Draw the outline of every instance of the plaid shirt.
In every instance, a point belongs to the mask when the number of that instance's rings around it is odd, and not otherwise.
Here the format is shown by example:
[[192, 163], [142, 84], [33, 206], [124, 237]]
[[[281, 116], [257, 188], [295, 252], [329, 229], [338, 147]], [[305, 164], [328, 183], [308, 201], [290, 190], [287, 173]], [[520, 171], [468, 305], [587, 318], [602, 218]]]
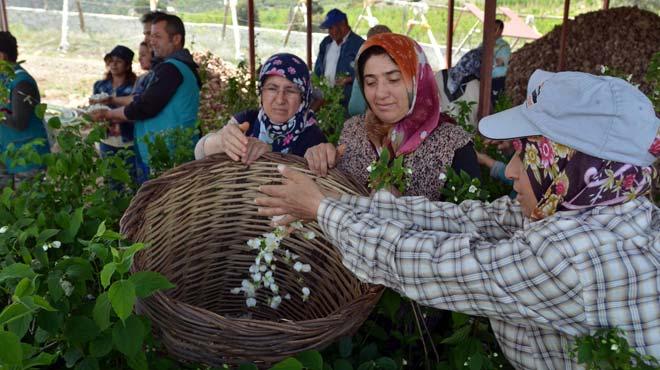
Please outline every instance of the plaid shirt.
[[626, 333], [628, 342], [641, 353], [660, 357], [660, 210], [644, 197], [617, 206], [599, 207], [586, 211], [564, 211], [534, 223], [524, 219], [518, 203], [504, 197], [489, 204], [468, 200], [458, 205], [441, 202], [431, 202], [421, 197], [396, 197], [382, 190], [372, 198], [344, 196], [340, 200], [323, 199], [316, 218], [325, 234], [342, 252], [344, 265], [363, 281], [387, 286], [425, 305], [489, 318], [502, 350], [512, 364], [518, 369], [581, 369], [568, 353], [576, 336], [591, 333], [600, 327], [619, 327]]

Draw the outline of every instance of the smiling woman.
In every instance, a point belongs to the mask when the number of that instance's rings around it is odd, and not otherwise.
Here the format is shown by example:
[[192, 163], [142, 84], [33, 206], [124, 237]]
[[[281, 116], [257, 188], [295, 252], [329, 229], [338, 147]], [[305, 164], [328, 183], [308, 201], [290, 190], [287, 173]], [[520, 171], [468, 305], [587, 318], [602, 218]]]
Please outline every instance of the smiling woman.
[[291, 54], [284, 53], [272, 55], [264, 64], [259, 75], [259, 88], [261, 103], [260, 109], [238, 113], [219, 131], [208, 134], [197, 143], [195, 150], [195, 158], [199, 159], [215, 153], [225, 153], [232, 159], [249, 165], [265, 153], [272, 152], [288, 153], [302, 156], [308, 148], [327, 141], [325, 137], [318, 126], [313, 112], [309, 107], [311, 92], [310, 74], [306, 64], [298, 57]]
[[470, 135], [455, 124], [452, 118], [440, 112], [438, 89], [430, 66], [420, 46], [408, 37], [392, 33], [385, 33], [372, 36], [364, 43], [357, 56], [357, 81], [365, 97], [368, 107], [365, 114], [352, 117], [344, 125], [338, 149], [330, 144], [321, 144], [307, 151], [305, 157], [311, 170], [323, 177], [329, 168], [336, 166], [363, 184], [367, 184], [369, 176], [368, 167], [379, 155], [382, 148], [388, 148], [398, 156], [404, 156], [404, 165], [413, 170], [406, 195], [422, 195], [434, 200], [439, 200], [446, 176], [442, 176], [450, 166], [457, 172], [464, 171], [473, 177], [479, 177], [479, 170]]

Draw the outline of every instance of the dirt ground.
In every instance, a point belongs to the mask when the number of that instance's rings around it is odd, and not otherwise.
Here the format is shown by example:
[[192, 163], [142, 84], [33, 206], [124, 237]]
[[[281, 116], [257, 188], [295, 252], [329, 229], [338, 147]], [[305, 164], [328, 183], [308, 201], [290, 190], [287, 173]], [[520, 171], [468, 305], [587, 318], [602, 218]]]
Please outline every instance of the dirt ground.
[[59, 56], [47, 55], [22, 54], [21, 59], [25, 60], [24, 66], [38, 82], [43, 102], [54, 105], [73, 107], [87, 105], [87, 99], [92, 93], [92, 86], [95, 81], [101, 79], [104, 71], [104, 64], [102, 60], [88, 59], [64, 55]]

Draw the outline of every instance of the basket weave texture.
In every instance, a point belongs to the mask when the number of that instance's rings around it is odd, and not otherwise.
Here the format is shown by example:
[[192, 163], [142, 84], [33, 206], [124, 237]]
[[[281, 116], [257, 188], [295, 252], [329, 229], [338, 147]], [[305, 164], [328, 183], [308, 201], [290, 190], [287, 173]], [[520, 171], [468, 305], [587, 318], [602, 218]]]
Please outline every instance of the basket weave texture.
[[[299, 157], [270, 153], [248, 167], [220, 155], [182, 165], [143, 185], [122, 218], [121, 231], [131, 241], [148, 243], [152, 246], [135, 255], [133, 271], [149, 270], [163, 273], [177, 287], [137, 302], [137, 310], [151, 319], [155, 330], [172, 356], [184, 361], [199, 362], [214, 366], [254, 361], [265, 366], [302, 351], [323, 348], [342, 336], [354, 333], [366, 319], [382, 293], [382, 288], [361, 283], [342, 265], [340, 253], [325, 239], [316, 222], [307, 223], [304, 229], [314, 231], [317, 236], [311, 241], [293, 234], [282, 241], [282, 246], [301, 256], [300, 261], [311, 265], [313, 271], [303, 274], [304, 286], [297, 278], [302, 275], [278, 260], [275, 276], [281, 292], [290, 292], [292, 300], [283, 300], [278, 309], [271, 309], [265, 300], [272, 294], [264, 289], [257, 291], [257, 307], [247, 308], [243, 294], [232, 294], [229, 290], [241, 286], [241, 280], [249, 278], [248, 269], [257, 254], [246, 245], [247, 241], [273, 230], [267, 218], [257, 215], [257, 207], [254, 203], [260, 185], [281, 182], [281, 177], [275, 167], [281, 163], [304, 169], [304, 162]], [[338, 171], [332, 170], [327, 177], [315, 179], [320, 186], [349, 194], [366, 194], [366, 189]], [[300, 295], [302, 286], [310, 287], [311, 293], [308, 302], [302, 302]]]

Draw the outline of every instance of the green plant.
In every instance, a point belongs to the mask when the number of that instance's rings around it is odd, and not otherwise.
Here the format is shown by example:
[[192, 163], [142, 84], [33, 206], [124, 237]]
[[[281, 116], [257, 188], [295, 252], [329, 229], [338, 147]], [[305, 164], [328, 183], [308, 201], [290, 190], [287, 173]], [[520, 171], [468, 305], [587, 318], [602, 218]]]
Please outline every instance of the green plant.
[[391, 158], [389, 150], [384, 146], [381, 151], [379, 159], [375, 161], [368, 167], [369, 175], [369, 187], [377, 191], [381, 189], [397, 189], [400, 193], [404, 193], [409, 183], [409, 177], [412, 172], [411, 169], [404, 167], [403, 162], [404, 157], [402, 156]]
[[181, 164], [194, 160], [194, 146], [198, 137], [198, 127], [190, 128], [176, 127], [178, 128], [169, 129], [154, 135], [153, 140], [146, 136], [144, 138], [150, 157], [149, 162], [150, 178], [155, 178], [164, 172]]
[[654, 106], [655, 112], [660, 112], [660, 51], [657, 51], [652, 57], [649, 63], [647, 71], [645, 76], [645, 80], [651, 87], [651, 92], [647, 95], [652, 102]]
[[321, 90], [323, 97], [323, 104], [316, 114], [316, 118], [321, 129], [330, 143], [337, 144], [341, 133], [346, 115], [346, 110], [342, 103], [344, 97], [342, 88], [338, 86], [330, 86], [324, 77], [319, 77], [312, 73], [312, 85]]
[[481, 188], [481, 181], [477, 178], [473, 178], [465, 171], [461, 170], [460, 173], [456, 173], [452, 167], [447, 168], [445, 184], [442, 190], [442, 194], [447, 201], [455, 203], [460, 203], [465, 200], [481, 200], [485, 201], [489, 199], [489, 192]]
[[571, 355], [588, 370], [648, 370], [660, 368], [660, 362], [651, 356], [645, 356], [640, 354], [632, 348], [631, 348], [621, 330], [616, 328], [612, 329], [599, 329], [592, 335], [587, 335], [577, 338], [577, 339], [571, 351]]

